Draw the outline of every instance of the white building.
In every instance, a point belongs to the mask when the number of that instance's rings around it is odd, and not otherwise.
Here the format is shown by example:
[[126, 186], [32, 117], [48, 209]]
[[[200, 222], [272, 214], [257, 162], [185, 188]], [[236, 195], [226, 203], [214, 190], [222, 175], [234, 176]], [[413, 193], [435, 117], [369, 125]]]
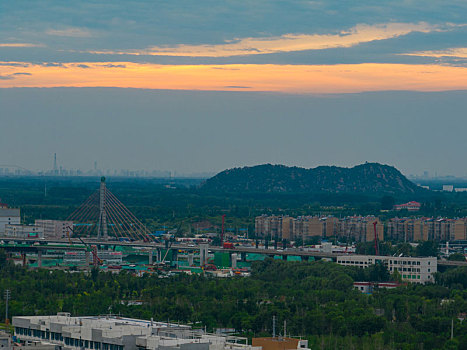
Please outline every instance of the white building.
[[453, 192], [454, 188], [454, 186], [452, 185], [443, 185], [442, 190], [443, 191]]
[[73, 221], [51, 220], [35, 220], [35, 225], [42, 227], [44, 230], [44, 237], [48, 239], [56, 239], [65, 238], [72, 234], [73, 226]]
[[24, 342], [39, 341], [58, 345], [67, 350], [184, 350], [262, 350], [258, 347], [255, 348], [246, 344], [248, 339], [228, 336], [210, 335], [205, 333], [201, 330], [193, 331], [190, 326], [110, 316], [71, 317], [65, 313], [60, 313], [56, 316], [35, 316], [13, 317], [13, 324], [17, 341]]
[[5, 225], [5, 237], [26, 238], [37, 238], [41, 239], [44, 238], [44, 232], [43, 228], [38, 226], [32, 225], [9, 224]]
[[12, 224], [16, 225], [20, 224], [20, 209], [15, 209], [9, 208], [5, 206], [1, 206], [0, 209], [0, 234], [2, 237], [5, 233], [5, 225]]
[[[86, 256], [86, 252], [82, 251], [68, 251], [64, 253], [63, 262], [66, 264], [79, 266], [86, 265], [86, 262], [90, 263], [92, 261], [86, 261], [87, 257]], [[97, 257], [101, 260], [108, 265], [122, 265], [122, 256], [123, 258], [122, 252], [109, 251], [105, 250], [97, 250]], [[89, 259], [93, 259], [92, 254], [88, 254]]]
[[383, 263], [391, 274], [397, 270], [401, 276], [403, 281], [415, 283], [420, 283], [424, 284], [428, 282], [434, 282], [433, 274], [437, 272], [437, 257], [431, 257], [422, 258], [418, 257], [402, 257], [382, 256], [360, 255], [337, 256], [337, 263], [346, 266], [356, 266], [364, 268], [377, 263]]

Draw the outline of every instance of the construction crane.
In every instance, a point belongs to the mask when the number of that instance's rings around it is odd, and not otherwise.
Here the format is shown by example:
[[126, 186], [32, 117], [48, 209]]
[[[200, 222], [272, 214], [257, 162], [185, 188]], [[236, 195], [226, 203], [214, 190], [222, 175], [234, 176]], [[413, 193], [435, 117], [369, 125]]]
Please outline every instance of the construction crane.
[[67, 226], [66, 229], [66, 235], [68, 239], [69, 244], [71, 245], [73, 244], [71, 238], [70, 233], [70, 229], [72, 233], [73, 230], [69, 227], [71, 226]]
[[375, 221], [374, 223], [373, 221], [374, 231], [374, 241], [375, 251], [375, 255], [378, 256], [379, 254], [378, 245], [377, 228], [377, 221]]
[[[88, 243], [84, 241], [81, 237], [78, 236], [78, 238], [92, 254], [93, 256], [93, 260], [98, 262], [98, 264], [103, 264], [103, 260], [98, 257], [97, 252], [96, 246], [92, 246]], [[73, 243], [70, 236], [70, 232], [73, 232], [73, 228], [69, 227], [71, 226], [66, 226], [66, 231], [67, 235], [70, 245], [74, 244]]]
[[222, 216], [222, 227], [220, 241], [220, 245], [222, 248], [223, 244], [224, 238], [224, 233], [225, 219], [226, 215], [224, 213]]
[[97, 254], [97, 250], [95, 245], [90, 245], [90, 244], [86, 242], [78, 236], [78, 238], [88, 249], [92, 254], [93, 256], [93, 260], [99, 262], [97, 263], [101, 265], [105, 262], [103, 260], [99, 258]]
[[348, 233], [346, 241], [345, 253], [347, 253], [349, 241], [352, 233], [353, 227], [353, 225], [351, 225], [349, 230]]
[[[167, 243], [166, 247], [167, 249], [165, 254], [160, 263], [163, 265], [165, 264], [165, 260], [172, 245], [175, 240], [174, 238], [173, 240], [171, 236], [169, 239], [168, 245]], [[178, 235], [181, 229], [181, 227], [184, 221], [182, 220], [177, 228], [177, 229], [174, 235]]]

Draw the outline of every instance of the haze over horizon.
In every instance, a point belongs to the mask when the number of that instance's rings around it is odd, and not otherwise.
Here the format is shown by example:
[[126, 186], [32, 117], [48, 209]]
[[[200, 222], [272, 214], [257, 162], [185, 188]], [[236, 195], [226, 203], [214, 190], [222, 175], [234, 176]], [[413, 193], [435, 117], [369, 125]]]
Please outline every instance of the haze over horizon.
[[368, 161], [393, 165], [406, 175], [424, 173], [466, 177], [465, 152], [467, 119], [462, 115], [467, 108], [467, 3], [459, 0], [436, 2], [398, 0], [388, 3], [360, 2], [356, 5], [335, 0], [273, 2], [260, 0], [253, 3], [203, 0], [199, 2], [173, 1], [165, 3], [142, 0], [130, 2], [119, 0], [108, 3], [86, 0], [70, 4], [55, 0], [32, 2], [7, 0], [0, 4], [0, 103], [1, 107], [0, 164], [14, 164], [35, 170], [51, 168], [54, 152], [65, 168], [91, 169], [96, 160], [102, 169], [138, 169], [175, 171], [179, 173], [215, 172], [234, 167], [267, 163], [306, 167], [333, 165], [350, 167]]

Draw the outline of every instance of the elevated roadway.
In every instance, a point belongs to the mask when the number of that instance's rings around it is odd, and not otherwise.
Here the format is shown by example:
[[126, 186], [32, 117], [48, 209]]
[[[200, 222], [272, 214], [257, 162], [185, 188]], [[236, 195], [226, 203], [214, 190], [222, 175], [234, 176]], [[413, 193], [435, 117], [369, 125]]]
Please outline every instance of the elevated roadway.
[[[58, 251], [85, 251], [88, 249], [80, 240], [71, 240], [71, 245], [69, 240], [65, 239], [55, 240], [46, 240], [34, 238], [26, 238], [0, 237], [0, 248], [3, 248], [7, 251], [15, 252], [35, 252], [51, 250]], [[285, 250], [277, 249], [269, 249], [241, 246], [237, 246], [231, 249], [228, 249], [216, 246], [209, 246], [209, 251], [218, 251], [243, 254], [259, 254], [269, 256], [281, 256], [285, 258], [288, 256], [298, 256], [306, 260], [311, 257], [319, 259], [327, 258], [336, 261], [337, 257], [345, 254], [340, 253], [324, 252], [296, 249], [289, 249]], [[114, 247], [126, 247], [139, 249], [144, 253], [148, 253], [155, 250], [166, 249], [165, 243], [143, 242], [129, 242], [109, 241], [95, 240], [89, 239], [84, 242], [90, 245], [96, 245], [106, 249], [114, 249]], [[192, 244], [172, 244], [169, 249], [187, 251], [192, 252], [200, 250], [200, 247]], [[438, 259], [438, 265], [459, 267], [460, 266], [467, 266], [467, 261], [451, 261]]]

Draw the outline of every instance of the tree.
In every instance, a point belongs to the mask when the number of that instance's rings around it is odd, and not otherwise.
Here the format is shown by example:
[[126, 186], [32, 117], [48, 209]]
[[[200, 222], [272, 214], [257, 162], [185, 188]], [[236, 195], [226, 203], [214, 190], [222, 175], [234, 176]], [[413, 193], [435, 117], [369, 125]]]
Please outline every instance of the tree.
[[5, 265], [6, 267], [7, 257], [6, 252], [2, 249], [0, 249], [0, 268], [4, 267]]
[[416, 255], [420, 257], [427, 257], [432, 256], [437, 257], [439, 253], [439, 247], [437, 242], [431, 241], [425, 241], [420, 243], [419, 243], [415, 251], [416, 251]]
[[448, 258], [448, 260], [453, 261], [466, 261], [465, 256], [463, 254], [459, 253], [453, 253], [455, 254], [451, 254]]
[[392, 210], [394, 206], [395, 202], [395, 201], [394, 197], [390, 196], [383, 196], [381, 199], [381, 209], [384, 210]]

